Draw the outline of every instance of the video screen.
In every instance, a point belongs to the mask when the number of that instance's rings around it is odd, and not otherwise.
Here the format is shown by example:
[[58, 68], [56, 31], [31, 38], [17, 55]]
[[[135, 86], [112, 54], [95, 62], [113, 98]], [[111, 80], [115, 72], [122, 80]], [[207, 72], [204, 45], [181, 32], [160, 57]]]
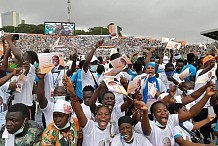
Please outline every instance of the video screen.
[[75, 35], [75, 23], [69, 22], [44, 22], [44, 33], [50, 35]]

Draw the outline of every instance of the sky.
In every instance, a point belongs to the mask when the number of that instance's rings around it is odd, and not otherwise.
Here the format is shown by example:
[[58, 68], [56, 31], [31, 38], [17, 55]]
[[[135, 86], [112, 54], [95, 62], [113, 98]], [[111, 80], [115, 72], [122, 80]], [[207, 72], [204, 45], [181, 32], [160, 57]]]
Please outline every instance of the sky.
[[[80, 28], [85, 29], [97, 26], [107, 27], [108, 24], [112, 22], [122, 27], [122, 34], [126, 35], [151, 37], [159, 39], [163, 37], [176, 38], [176, 40], [186, 40], [190, 43], [198, 43], [209, 39], [200, 35], [200, 32], [211, 29], [218, 28], [218, 8], [217, 10], [218, 0], [71, 0], [71, 21], [76, 22], [76, 29]], [[11, 11], [15, 11], [21, 14], [22, 18], [26, 21], [27, 24], [41, 24], [45, 21], [67, 21], [68, 16], [67, 13], [67, 0], [0, 0], [0, 13]], [[0, 27], [1, 25], [1, 19], [0, 21]]]

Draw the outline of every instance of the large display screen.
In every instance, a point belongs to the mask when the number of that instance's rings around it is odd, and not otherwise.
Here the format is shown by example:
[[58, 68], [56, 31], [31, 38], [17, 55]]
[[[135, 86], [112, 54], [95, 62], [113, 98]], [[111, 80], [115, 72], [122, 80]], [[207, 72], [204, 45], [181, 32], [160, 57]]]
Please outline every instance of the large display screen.
[[71, 22], [44, 22], [44, 33], [50, 35], [75, 35], [75, 23]]

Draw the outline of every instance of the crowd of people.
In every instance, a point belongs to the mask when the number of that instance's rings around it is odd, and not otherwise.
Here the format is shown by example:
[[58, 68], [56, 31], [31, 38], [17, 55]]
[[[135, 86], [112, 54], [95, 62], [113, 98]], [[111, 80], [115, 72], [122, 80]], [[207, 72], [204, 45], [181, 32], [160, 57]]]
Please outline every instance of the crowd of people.
[[[111, 46], [115, 48], [119, 49], [121, 54], [130, 54], [134, 52], [139, 52], [143, 50], [144, 49], [148, 49], [148, 50], [152, 47], [153, 47], [157, 48], [155, 54], [159, 54], [159, 52], [161, 52], [165, 49], [166, 43], [162, 43], [162, 40], [147, 38], [126, 37], [120, 37], [113, 39], [108, 35], [80, 35], [76, 36], [61, 36], [60, 39], [59, 44], [64, 46], [62, 46], [59, 51], [64, 50], [66, 56], [68, 57], [72, 50], [77, 49], [79, 53], [83, 55], [87, 53], [90, 46], [98, 40], [103, 39], [105, 40], [104, 46]], [[17, 46], [21, 48], [23, 52], [31, 50], [36, 52], [39, 53], [43, 52], [43, 50], [48, 49], [52, 49], [51, 46], [58, 38], [58, 36], [52, 35], [48, 35], [28, 34], [20, 34], [20, 38], [17, 42]], [[195, 54], [204, 54], [205, 52], [205, 48], [209, 48], [210, 49], [214, 47], [216, 45], [212, 44], [208, 44], [203, 47], [200, 45], [183, 45], [179, 51], [179, 53], [185, 57], [186, 54], [191, 52], [195, 52]], [[102, 51], [97, 51], [97, 56], [100, 56], [105, 55], [103, 56], [109, 55], [108, 51], [100, 50]], [[52, 51], [57, 51], [58, 49], [54, 50]]]
[[[196, 46], [184, 46], [179, 50], [172, 49], [167, 51], [165, 44], [158, 40], [130, 38], [118, 38], [112, 39], [108, 36], [85, 36], [61, 37], [59, 43], [69, 49], [65, 53], [71, 62], [69, 69], [61, 65], [60, 60], [58, 56], [52, 56], [52, 62], [54, 67], [47, 73], [41, 73], [38, 53], [45, 53], [56, 52], [55, 48], [48, 47], [58, 39], [58, 36], [31, 35], [21, 35], [19, 41], [13, 40], [13, 36], [9, 34], [2, 38], [4, 53], [1, 59], [0, 74], [0, 114], [6, 118], [2, 120], [0, 134], [0, 146], [122, 146], [210, 146], [218, 144], [218, 141], [215, 140], [218, 135], [218, 123], [216, 114], [218, 114], [217, 79], [217, 66], [218, 54], [215, 47], [207, 52], [206, 47]], [[42, 124], [36, 122], [35, 116], [37, 107], [39, 105], [39, 109], [42, 113]], [[105, 50], [97, 51], [103, 46], [114, 46], [116, 49], [107, 54]], [[148, 51], [141, 53], [144, 48]], [[86, 57], [79, 57], [80, 53]], [[160, 48], [163, 51], [157, 53]]]

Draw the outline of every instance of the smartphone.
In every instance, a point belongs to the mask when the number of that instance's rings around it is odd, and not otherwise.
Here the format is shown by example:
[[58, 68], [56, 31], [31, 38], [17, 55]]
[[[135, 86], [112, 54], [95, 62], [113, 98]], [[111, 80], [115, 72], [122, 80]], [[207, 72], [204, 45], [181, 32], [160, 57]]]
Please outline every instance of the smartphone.
[[209, 106], [208, 109], [208, 113], [210, 116], [211, 117], [215, 117], [215, 113], [213, 107], [214, 106]]
[[12, 39], [15, 40], [19, 40], [19, 34], [13, 34]]

